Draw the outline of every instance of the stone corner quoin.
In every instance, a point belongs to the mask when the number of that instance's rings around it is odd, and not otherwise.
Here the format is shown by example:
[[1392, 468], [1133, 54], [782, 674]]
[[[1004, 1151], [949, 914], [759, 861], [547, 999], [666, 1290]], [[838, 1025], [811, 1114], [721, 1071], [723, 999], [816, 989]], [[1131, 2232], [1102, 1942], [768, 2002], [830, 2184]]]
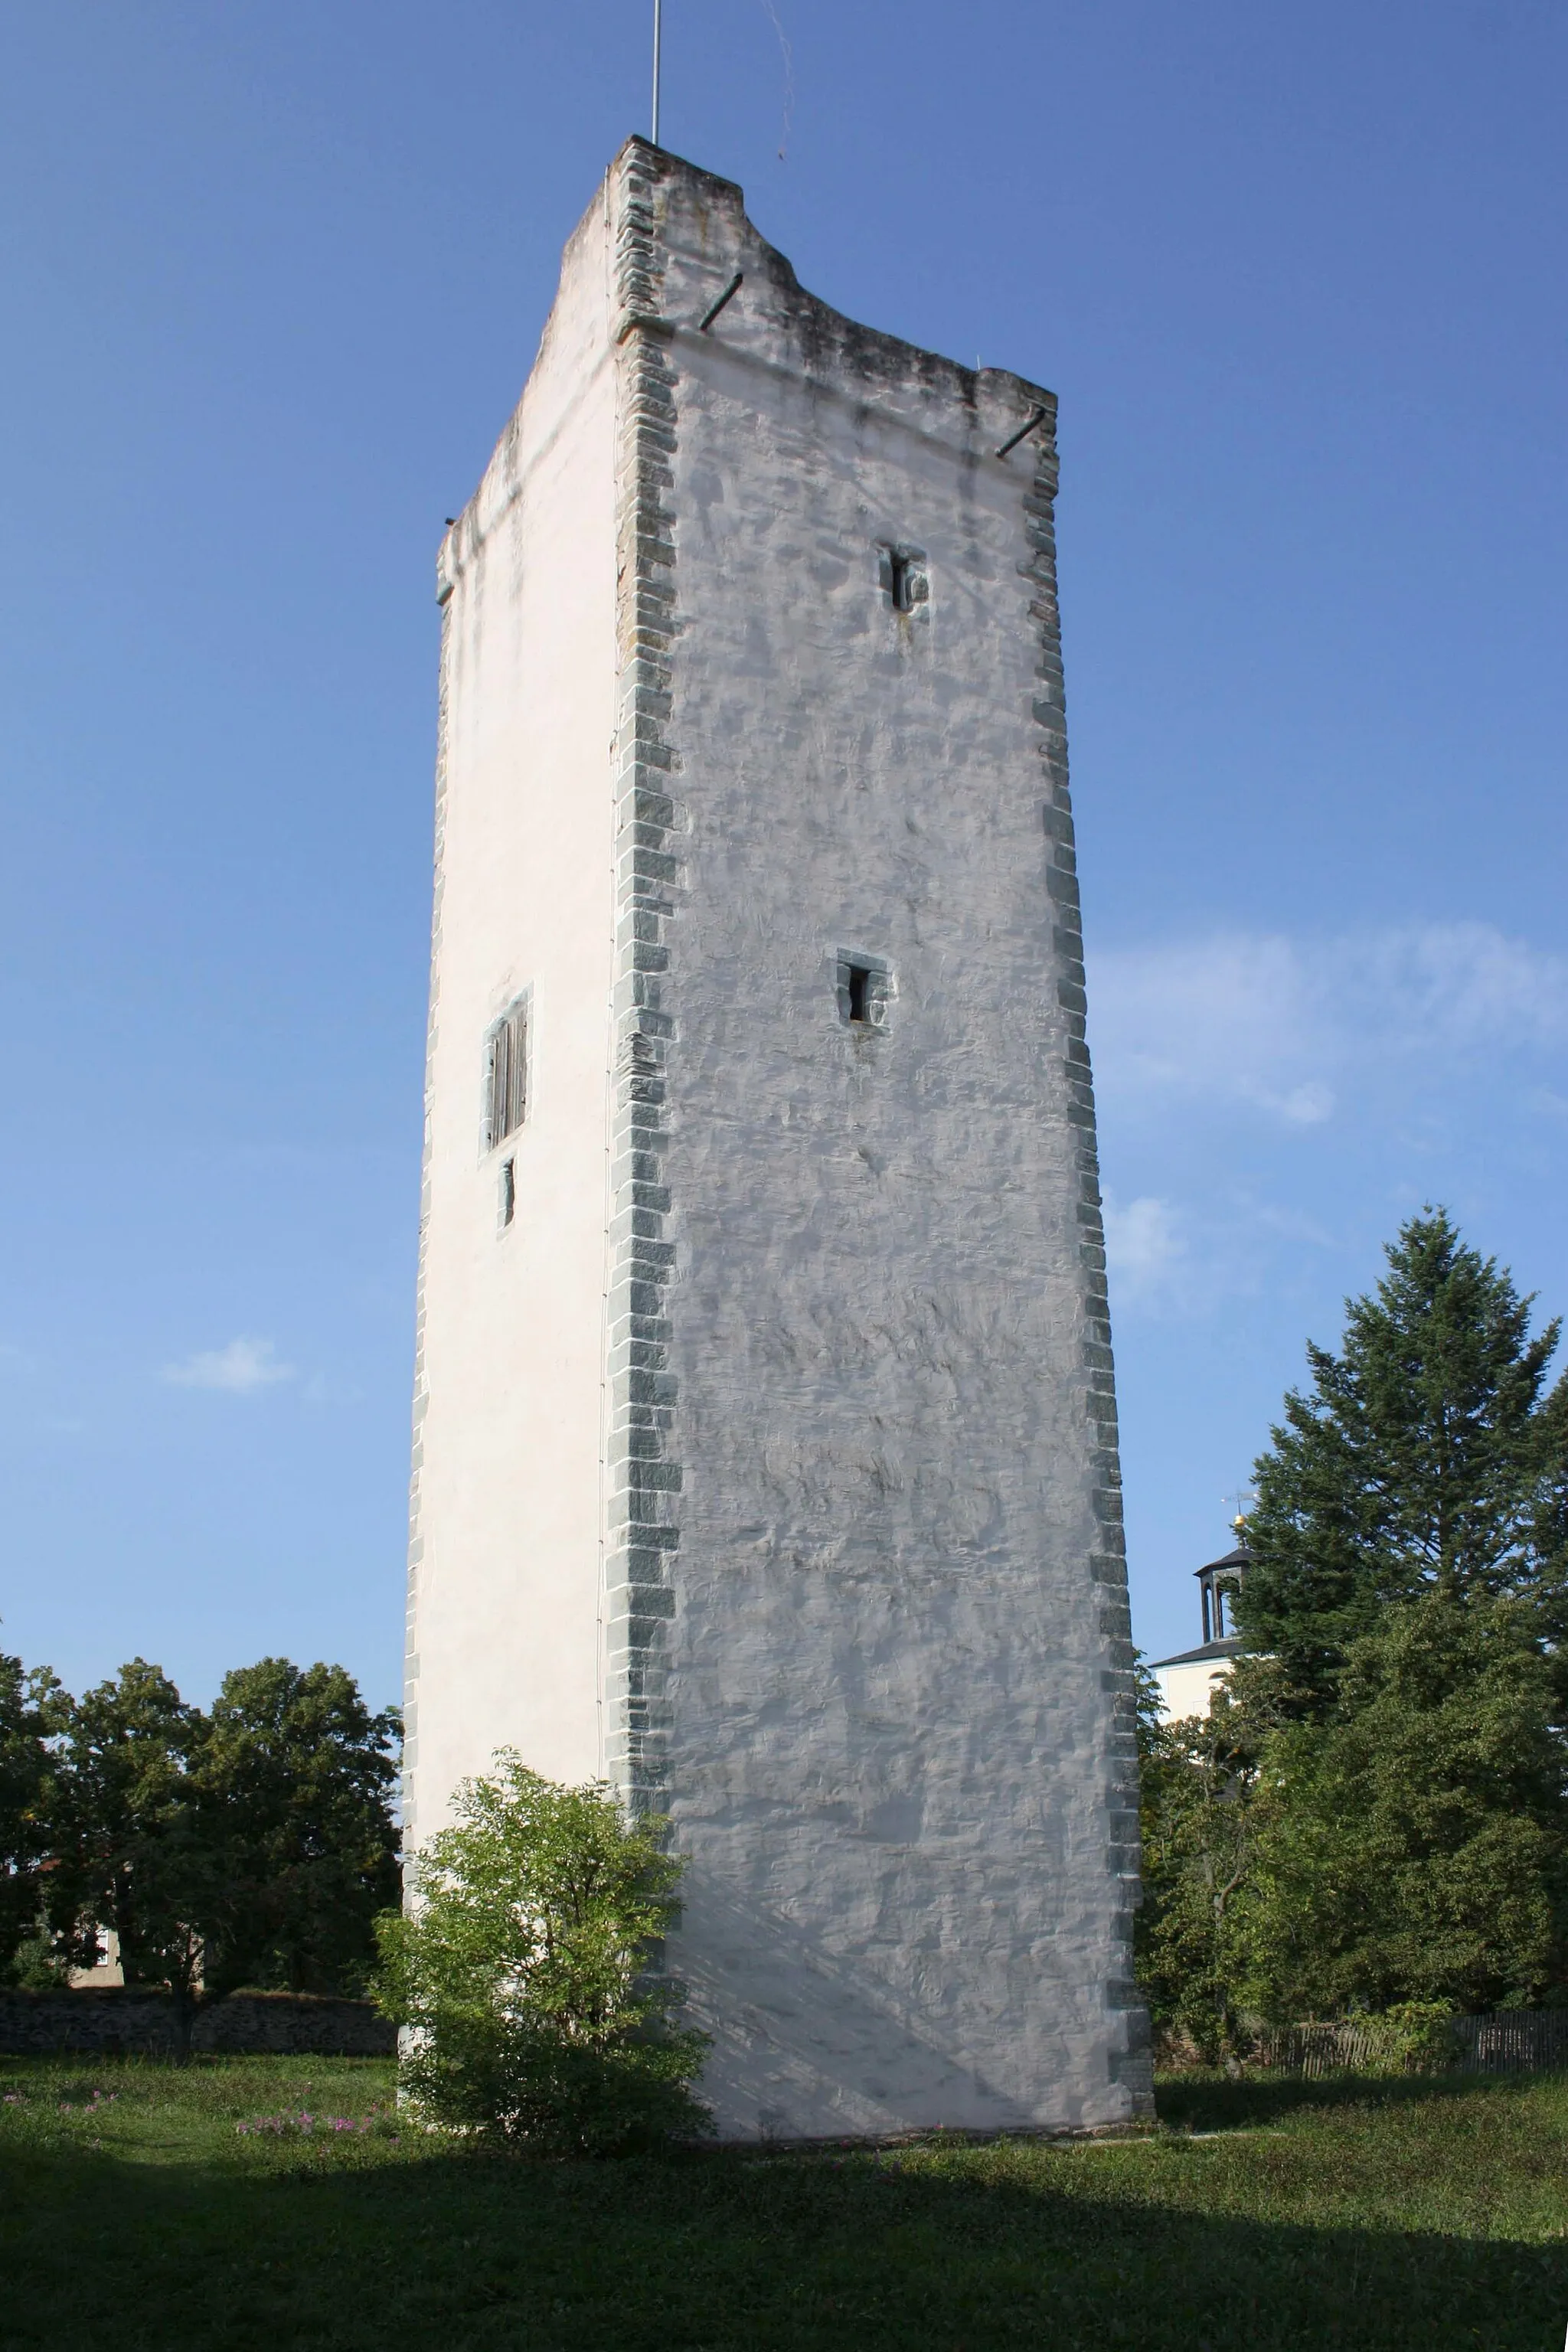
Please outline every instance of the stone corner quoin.
[[610, 1777], [635, 1808], [660, 1812], [686, 1864], [684, 1916], [666, 1957], [713, 2043], [704, 2088], [727, 2138], [1110, 2126], [1152, 2112], [1148, 2033], [1130, 1961], [1138, 1876], [1134, 1685], [1055, 574], [1055, 398], [1005, 370], [973, 371], [854, 323], [812, 298], [746, 218], [739, 188], [632, 139], [567, 247], [559, 292], [522, 399], [438, 561], [443, 635], [409, 1583], [409, 1810], [416, 1839], [438, 1826], [456, 1783], [508, 1745], [552, 1778]]

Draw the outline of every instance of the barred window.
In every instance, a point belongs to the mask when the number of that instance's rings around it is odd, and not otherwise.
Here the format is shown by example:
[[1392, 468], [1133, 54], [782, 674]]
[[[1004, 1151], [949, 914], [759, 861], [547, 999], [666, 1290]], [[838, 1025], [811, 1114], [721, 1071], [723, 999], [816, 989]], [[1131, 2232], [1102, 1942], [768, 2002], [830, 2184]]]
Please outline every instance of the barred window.
[[516, 1003], [490, 1030], [487, 1039], [485, 1094], [485, 1150], [492, 1149], [521, 1127], [527, 1112], [528, 1008], [526, 998]]

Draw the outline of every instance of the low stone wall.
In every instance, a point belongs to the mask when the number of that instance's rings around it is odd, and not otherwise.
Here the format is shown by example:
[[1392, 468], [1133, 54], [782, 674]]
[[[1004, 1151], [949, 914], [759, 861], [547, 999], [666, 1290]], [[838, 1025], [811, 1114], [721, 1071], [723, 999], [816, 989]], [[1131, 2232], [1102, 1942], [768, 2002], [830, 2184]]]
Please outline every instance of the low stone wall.
[[[102, 2055], [171, 2055], [176, 2048], [173, 2002], [167, 1994], [137, 1988], [105, 1987], [44, 1992], [0, 1989], [0, 2053], [25, 2055], [74, 2052]], [[294, 1994], [241, 1992], [199, 2004], [190, 2046], [197, 2053], [392, 2056], [395, 2053], [397, 2031], [363, 2000]]]

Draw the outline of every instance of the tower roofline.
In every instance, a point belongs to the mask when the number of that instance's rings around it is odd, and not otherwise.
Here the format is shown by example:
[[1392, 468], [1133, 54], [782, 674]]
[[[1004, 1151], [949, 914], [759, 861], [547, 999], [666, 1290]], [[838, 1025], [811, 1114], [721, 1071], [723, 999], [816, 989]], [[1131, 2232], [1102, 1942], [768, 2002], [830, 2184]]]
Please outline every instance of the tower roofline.
[[[746, 210], [744, 188], [634, 132], [624, 142], [605, 176], [610, 186], [632, 156], [658, 176], [679, 174], [697, 185], [710, 205], [732, 215], [736, 227], [760, 248], [777, 295], [816, 317], [841, 362], [862, 359], [862, 372], [872, 376], [919, 374], [931, 383], [943, 373], [951, 376], [956, 395], [972, 403], [980, 379], [1016, 385], [1021, 394], [1056, 415], [1057, 394], [1015, 370], [994, 367], [973, 368], [910, 341], [864, 325], [805, 289], [788, 257], [761, 234]], [[661, 322], [675, 327], [695, 322], [670, 320]]]
[[[566, 288], [581, 262], [584, 241], [609, 233], [612, 253], [651, 252], [650, 238], [676, 267], [683, 291], [667, 309], [651, 287], [670, 282], [662, 266], [612, 324], [615, 345], [638, 330], [677, 347], [705, 341], [713, 303], [727, 301], [743, 278], [744, 301], [724, 318], [724, 342], [732, 359], [766, 369], [798, 373], [820, 396], [873, 406], [892, 424], [951, 445], [957, 438], [983, 462], [1006, 463], [1023, 439], [1037, 440], [1037, 481], [1054, 494], [1057, 394], [1014, 370], [987, 366], [976, 369], [853, 319], [804, 288], [790, 259], [763, 237], [747, 213], [742, 186], [634, 133], [624, 142], [566, 243], [557, 290], [544, 321], [521, 402], [551, 344]], [[443, 536], [437, 559], [437, 601], [443, 603], [471, 553], [474, 493]], [[760, 313], [761, 335], [748, 334], [740, 322], [745, 311]], [[687, 201], [671, 207], [668, 196], [678, 186]]]

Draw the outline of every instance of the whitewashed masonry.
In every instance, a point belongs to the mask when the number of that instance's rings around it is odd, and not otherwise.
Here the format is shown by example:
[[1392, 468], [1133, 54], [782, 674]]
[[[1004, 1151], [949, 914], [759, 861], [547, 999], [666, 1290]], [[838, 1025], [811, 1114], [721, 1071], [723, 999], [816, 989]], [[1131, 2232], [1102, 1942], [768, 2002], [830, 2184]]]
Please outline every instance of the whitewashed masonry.
[[668, 1956], [713, 2043], [705, 2087], [727, 2137], [1110, 2126], [1150, 2110], [1146, 2023], [1131, 1980], [1137, 1774], [1115, 1416], [1056, 604], [1054, 398], [1003, 370], [972, 371], [857, 325], [810, 297], [746, 219], [739, 189], [632, 140], [566, 248], [558, 296], [521, 404], [439, 559], [444, 634], [409, 1600], [409, 1816], [416, 1842], [503, 1744], [560, 1780], [607, 1775], [636, 1806], [660, 1810], [687, 1867], [685, 1917]]

